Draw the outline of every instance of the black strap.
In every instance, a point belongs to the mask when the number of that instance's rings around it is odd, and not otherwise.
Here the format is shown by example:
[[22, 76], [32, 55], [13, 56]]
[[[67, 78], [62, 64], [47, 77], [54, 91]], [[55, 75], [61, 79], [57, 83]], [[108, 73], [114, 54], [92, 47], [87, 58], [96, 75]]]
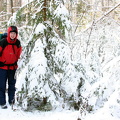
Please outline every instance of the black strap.
[[17, 65], [17, 62], [16, 62], [12, 64], [4, 64], [4, 66], [12, 66]]
[[12, 64], [6, 64], [2, 62], [0, 62], [0, 67], [8, 66], [8, 67], [12, 66], [17, 65], [17, 62], [16, 62]]

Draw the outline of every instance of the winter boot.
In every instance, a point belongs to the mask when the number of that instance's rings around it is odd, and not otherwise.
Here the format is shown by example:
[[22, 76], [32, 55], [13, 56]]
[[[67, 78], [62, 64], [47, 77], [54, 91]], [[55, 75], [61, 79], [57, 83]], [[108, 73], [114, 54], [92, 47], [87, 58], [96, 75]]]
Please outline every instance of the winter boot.
[[1, 105], [2, 110], [3, 109], [7, 109], [7, 105], [5, 104], [3, 105]]

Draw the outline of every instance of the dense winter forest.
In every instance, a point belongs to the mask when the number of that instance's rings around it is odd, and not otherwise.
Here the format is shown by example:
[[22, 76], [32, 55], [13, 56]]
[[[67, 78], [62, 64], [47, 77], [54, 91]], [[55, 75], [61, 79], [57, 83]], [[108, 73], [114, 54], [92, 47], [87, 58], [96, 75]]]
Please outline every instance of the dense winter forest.
[[[5, 32], [7, 27], [11, 25], [16, 25], [19, 30], [19, 38], [22, 43], [23, 50], [21, 57], [19, 61], [19, 67], [17, 71], [17, 79], [16, 104], [26, 111], [40, 110], [41, 111], [49, 111], [54, 110], [58, 108], [62, 109], [75, 110], [79, 111], [79, 118], [81, 119], [86, 115], [95, 113], [100, 116], [107, 112], [110, 119], [111, 120], [113, 116], [116, 120], [120, 118], [120, 79], [120, 56], [120, 1], [114, 0], [53, 0], [32, 0], [27, 2], [23, 4], [16, 4], [19, 3], [23, 3], [18, 0], [16, 1], [12, 0], [8, 0], [9, 4], [4, 0], [4, 12], [2, 8], [0, 15], [1, 23], [1, 32]], [[106, 120], [104, 118], [99, 120]], [[9, 6], [6, 9], [5, 6]], [[89, 120], [87, 117], [85, 120]]]

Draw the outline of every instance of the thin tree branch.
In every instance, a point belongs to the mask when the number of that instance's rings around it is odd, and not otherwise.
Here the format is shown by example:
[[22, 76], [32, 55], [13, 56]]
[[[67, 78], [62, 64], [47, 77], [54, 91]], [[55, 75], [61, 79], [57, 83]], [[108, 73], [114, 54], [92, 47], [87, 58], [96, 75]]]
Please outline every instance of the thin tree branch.
[[100, 21], [106, 16], [112, 12], [114, 10], [120, 6], [120, 3], [117, 4], [117, 5], [112, 8], [107, 12], [100, 18], [95, 22], [95, 24]]
[[[106, 16], [109, 14], [113, 11], [120, 6], [120, 3], [117, 4], [117, 5], [112, 8], [102, 16], [98, 19], [99, 20], [94, 21], [94, 25], [100, 21]], [[88, 28], [87, 28], [84, 32], [88, 30], [89, 28], [90, 30], [92, 26], [93, 28], [93, 24]]]

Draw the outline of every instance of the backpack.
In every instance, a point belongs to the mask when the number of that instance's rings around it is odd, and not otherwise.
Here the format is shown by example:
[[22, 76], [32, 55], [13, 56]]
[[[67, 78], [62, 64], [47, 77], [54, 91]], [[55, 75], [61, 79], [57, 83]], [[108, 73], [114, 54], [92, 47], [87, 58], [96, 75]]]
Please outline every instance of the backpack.
[[4, 34], [0, 33], [0, 40], [2, 40], [2, 39], [7, 37], [7, 33], [2, 33]]
[[[0, 42], [2, 39], [7, 38], [7, 33], [4, 33], [2, 34], [2, 33], [0, 33]], [[2, 52], [0, 53], [0, 57], [2, 55]], [[4, 45], [3, 49], [5, 48], [6, 45]], [[2, 50], [3, 51], [3, 50]]]
[[0, 35], [0, 41], [2, 38], [3, 34], [1, 32]]

